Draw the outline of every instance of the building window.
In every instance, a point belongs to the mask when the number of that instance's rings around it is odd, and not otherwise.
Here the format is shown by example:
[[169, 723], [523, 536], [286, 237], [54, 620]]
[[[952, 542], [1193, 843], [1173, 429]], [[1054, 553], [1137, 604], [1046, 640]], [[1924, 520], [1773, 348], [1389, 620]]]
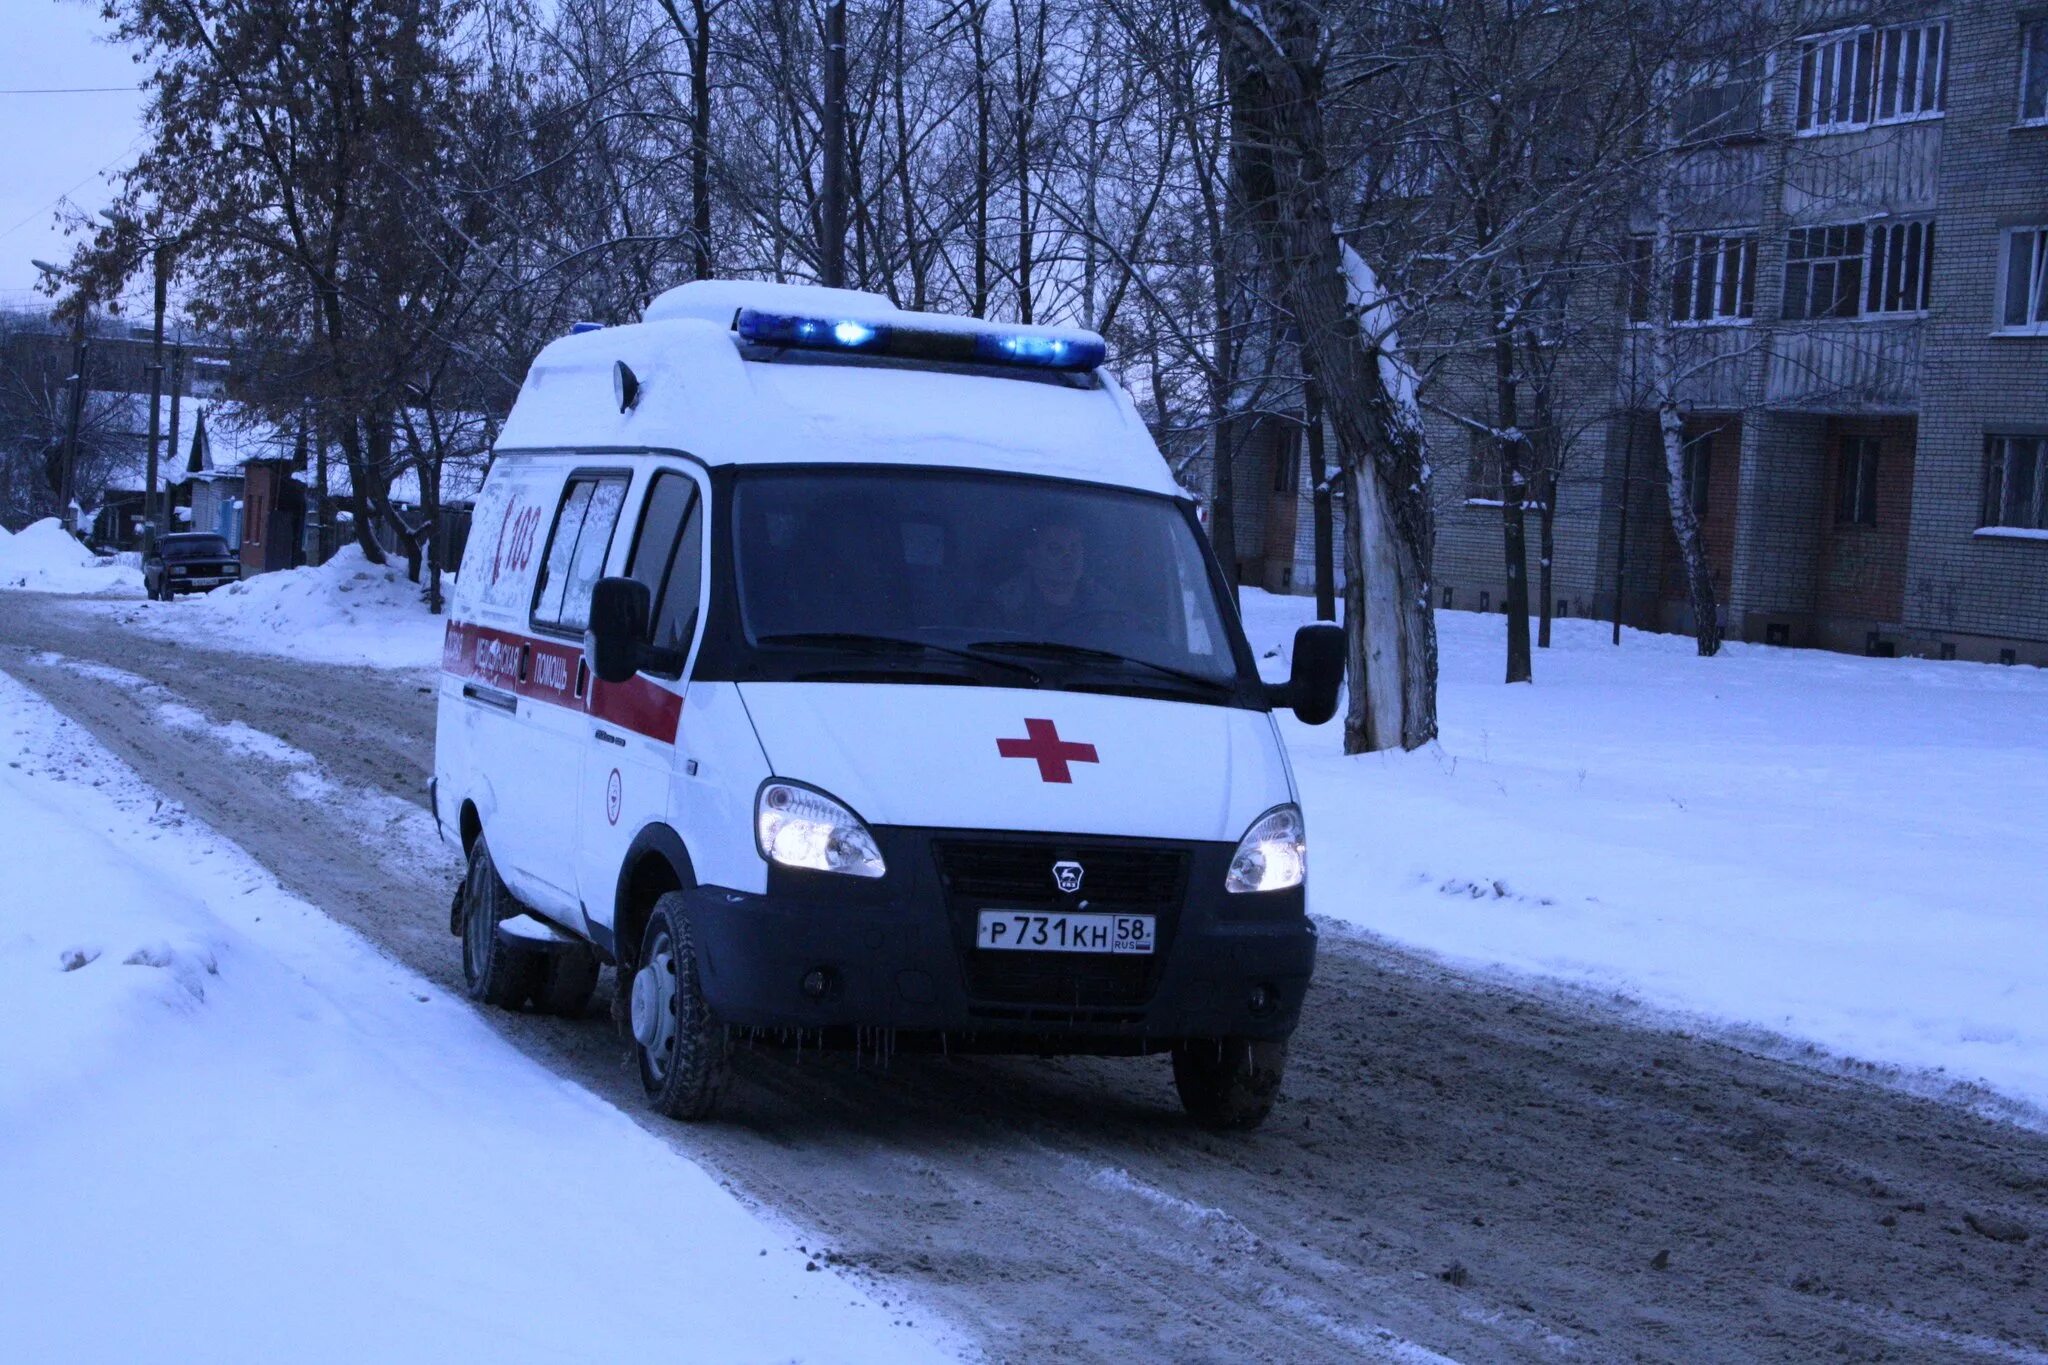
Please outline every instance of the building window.
[[1832, 317], [1856, 317], [1861, 303], [1866, 234], [1862, 225], [1793, 229], [1789, 235], [1786, 260], [1783, 317], [1789, 320]]
[[1683, 474], [1688, 502], [1695, 516], [1703, 519], [1708, 513], [1712, 452], [1712, 434], [1702, 434], [1686, 443], [1683, 450]]
[[2030, 21], [2022, 30], [2020, 70], [2020, 118], [2023, 123], [2048, 123], [2048, 17]]
[[1503, 469], [1498, 441], [1490, 432], [1476, 428], [1468, 428], [1468, 474], [1466, 502], [1491, 505], [1505, 503], [1505, 490]]
[[1719, 60], [1702, 63], [1693, 69], [1673, 107], [1673, 135], [1678, 143], [1690, 143], [1756, 135], [1761, 130], [1761, 97], [1764, 80], [1764, 65], [1760, 56], [1731, 61]]
[[1877, 122], [1905, 120], [1938, 115], [1945, 106], [1945, 22], [1935, 22], [1872, 30], [1855, 30], [1809, 39], [1802, 42], [1796, 125], [1801, 133], [1821, 133], [1859, 128]]
[[1837, 476], [1837, 498], [1836, 521], [1841, 524], [1876, 526], [1876, 475], [1881, 446], [1875, 437], [1844, 437], [1841, 442]]
[[[1723, 323], [1748, 320], [1754, 317], [1757, 238], [1751, 235], [1688, 235], [1673, 238], [1673, 265], [1668, 302], [1668, 319], [1684, 323]], [[1654, 242], [1648, 237], [1635, 238], [1631, 278], [1630, 317], [1637, 322], [1649, 322]]]
[[1912, 221], [1793, 229], [1788, 236], [1782, 316], [1789, 320], [1927, 312], [1931, 304], [1935, 226], [1930, 222]]
[[1934, 22], [1879, 30], [1877, 44], [1875, 117], [1877, 121], [1913, 118], [1940, 113], [1944, 107], [1945, 51], [1945, 22]]
[[1806, 40], [1802, 43], [1796, 126], [1800, 132], [1817, 132], [1866, 124], [1869, 119], [1869, 72], [1875, 44], [1875, 32], [1866, 30]]
[[1300, 469], [1304, 454], [1300, 444], [1289, 435], [1277, 441], [1274, 454], [1272, 488], [1273, 493], [1284, 495], [1297, 494], [1300, 484]]
[[1865, 312], [1871, 314], [1926, 312], [1930, 308], [1934, 239], [1934, 223], [1917, 221], [1874, 225], [1869, 231], [1870, 249]]
[[2048, 529], [2048, 436], [1991, 436], [1986, 438], [1986, 471], [1984, 505], [1980, 524], [1984, 527], [2003, 527], [2038, 530]]
[[2001, 330], [2028, 333], [2048, 332], [2048, 227], [2009, 228], [2004, 235], [2005, 252], [1999, 325]]

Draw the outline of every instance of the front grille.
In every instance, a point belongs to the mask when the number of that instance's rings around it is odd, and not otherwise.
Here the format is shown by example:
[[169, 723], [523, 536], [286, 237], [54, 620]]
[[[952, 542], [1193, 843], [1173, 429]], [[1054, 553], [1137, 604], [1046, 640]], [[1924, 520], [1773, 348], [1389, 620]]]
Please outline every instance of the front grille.
[[[981, 1013], [997, 1017], [1048, 1017], [1047, 1012], [1101, 1017], [1099, 1012], [1141, 1006], [1151, 998], [1172, 941], [1186, 889], [1188, 854], [1184, 849], [1157, 845], [1073, 843], [1036, 839], [934, 840], [933, 852], [962, 954], [967, 992]], [[1156, 952], [1148, 956], [978, 950], [974, 945], [979, 913], [985, 909], [1148, 913], [1156, 917]], [[1053, 865], [1064, 860], [1082, 865], [1082, 885], [1073, 895], [1059, 891]]]
[[[991, 907], [1035, 908], [1042, 906], [1073, 908], [1079, 899], [1104, 910], [1136, 910], [1179, 905], [1187, 859], [1185, 851], [1168, 848], [1062, 845], [1046, 842], [977, 842], [942, 840], [934, 844], [941, 879], [951, 895], [981, 900]], [[1060, 860], [1082, 864], [1082, 887], [1072, 897], [1059, 891], [1052, 868]]]

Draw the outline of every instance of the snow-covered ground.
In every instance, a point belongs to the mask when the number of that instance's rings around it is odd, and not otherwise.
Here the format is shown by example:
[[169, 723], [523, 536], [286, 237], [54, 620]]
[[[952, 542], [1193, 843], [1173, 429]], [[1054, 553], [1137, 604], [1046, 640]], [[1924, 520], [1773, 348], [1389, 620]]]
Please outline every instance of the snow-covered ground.
[[[526, 1058], [473, 1013], [286, 892], [244, 855], [150, 791], [127, 767], [9, 678], [0, 681], [0, 1183], [0, 1355], [16, 1360], [609, 1361], [628, 1359], [891, 1361], [939, 1358], [934, 1342], [852, 1283], [812, 1267], [787, 1232], [768, 1225], [619, 1112]], [[226, 729], [222, 748], [298, 768], [304, 756]], [[167, 725], [208, 725], [194, 713], [164, 716]]]
[[[1940, 1073], [1908, 1080], [1974, 1086], [2048, 1108], [2048, 671], [1958, 663], [1873, 659], [1732, 644], [1715, 660], [1699, 660], [1688, 638], [1628, 632], [1617, 649], [1599, 622], [1559, 621], [1554, 649], [1536, 652], [1534, 686], [1503, 686], [1504, 617], [1440, 611], [1442, 742], [1417, 753], [1342, 757], [1341, 721], [1313, 730], [1284, 721], [1310, 827], [1313, 912], [1460, 962], [1561, 980], [1642, 1004], [1818, 1044], [1838, 1056]], [[1313, 611], [1307, 600], [1246, 591], [1243, 611], [1260, 654], [1281, 649]], [[1261, 665], [1281, 677], [1281, 657]]]
[[[403, 560], [372, 566], [352, 543], [322, 566], [267, 573], [205, 593], [162, 603], [143, 601], [101, 605], [125, 625], [160, 635], [175, 635], [211, 647], [267, 653], [305, 661], [386, 668], [425, 668], [438, 666], [447, 621], [424, 611], [424, 585], [408, 581]], [[453, 594], [455, 576], [443, 577], [443, 594]]]
[[93, 554], [66, 532], [55, 518], [34, 522], [17, 534], [0, 527], [0, 587], [81, 595], [141, 591], [142, 582], [139, 570]]

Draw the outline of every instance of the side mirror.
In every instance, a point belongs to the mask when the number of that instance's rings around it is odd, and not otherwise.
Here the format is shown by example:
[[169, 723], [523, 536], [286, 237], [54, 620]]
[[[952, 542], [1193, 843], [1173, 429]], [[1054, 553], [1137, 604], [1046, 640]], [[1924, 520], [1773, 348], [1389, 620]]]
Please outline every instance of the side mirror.
[[1290, 679], [1286, 687], [1286, 702], [1304, 724], [1317, 725], [1327, 722], [1335, 713], [1346, 667], [1347, 643], [1344, 630], [1334, 623], [1321, 622], [1300, 627], [1295, 638]]
[[623, 577], [600, 578], [593, 590], [584, 642], [584, 656], [594, 674], [605, 683], [618, 684], [630, 680], [638, 670], [646, 642], [652, 603], [649, 587], [637, 580]]

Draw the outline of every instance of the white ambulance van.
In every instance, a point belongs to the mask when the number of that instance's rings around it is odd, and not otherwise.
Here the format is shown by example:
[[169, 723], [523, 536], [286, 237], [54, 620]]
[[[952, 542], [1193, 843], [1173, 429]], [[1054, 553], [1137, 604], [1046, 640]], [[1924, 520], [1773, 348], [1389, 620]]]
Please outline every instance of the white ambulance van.
[[617, 967], [614, 1016], [631, 1035], [650, 1102], [681, 1119], [713, 1111], [735, 1042], [939, 1046], [951, 1051], [1168, 1055], [1185, 1108], [1211, 1127], [1251, 1127], [1270, 1111], [1314, 962], [1317, 935], [1304, 910], [1304, 824], [1273, 708], [1319, 724], [1334, 712], [1344, 658], [1336, 627], [1308, 627], [1296, 641], [1291, 681], [1264, 685], [1195, 515], [1091, 334], [897, 311], [881, 296], [797, 286], [702, 282], [660, 296], [639, 325], [578, 330], [538, 356], [504, 427], [473, 520], [446, 638], [433, 789], [436, 818], [470, 859], [450, 915], [473, 996], [502, 1007], [585, 1013], [604, 965]]

